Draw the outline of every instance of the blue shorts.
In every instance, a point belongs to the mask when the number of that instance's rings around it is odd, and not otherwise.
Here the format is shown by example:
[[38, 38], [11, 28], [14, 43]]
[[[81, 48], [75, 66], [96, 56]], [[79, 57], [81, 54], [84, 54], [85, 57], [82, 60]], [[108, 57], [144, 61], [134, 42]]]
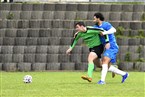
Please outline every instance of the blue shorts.
[[111, 49], [106, 49], [103, 54], [103, 56], [109, 57], [111, 60], [110, 62], [112, 63], [116, 63], [116, 59], [118, 51], [118, 49], [113, 49], [109, 48]]

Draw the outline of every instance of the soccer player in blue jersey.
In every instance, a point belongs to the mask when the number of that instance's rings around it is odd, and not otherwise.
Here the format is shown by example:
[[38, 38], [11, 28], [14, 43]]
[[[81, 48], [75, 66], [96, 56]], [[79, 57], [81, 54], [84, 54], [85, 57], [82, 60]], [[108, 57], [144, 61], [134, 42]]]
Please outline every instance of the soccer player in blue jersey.
[[[116, 32], [116, 29], [108, 22], [104, 21], [104, 16], [100, 13], [95, 13], [94, 16], [94, 21], [96, 24], [95, 23], [94, 27], [103, 29], [104, 30], [106, 31], [102, 32], [102, 35], [108, 35], [109, 39], [110, 47], [109, 45], [106, 49], [105, 47], [105, 50], [103, 54], [102, 63], [101, 79], [102, 80], [98, 81], [98, 84], [105, 84], [105, 79], [108, 71], [109, 71], [113, 72], [122, 76], [122, 81], [121, 81], [123, 84], [129, 75], [127, 72], [122, 71], [115, 67], [109, 64], [113, 63], [112, 64], [116, 62], [116, 56], [118, 52], [119, 48], [116, 42], [116, 38], [115, 37], [114, 32]], [[102, 40], [103, 42], [103, 37]]]

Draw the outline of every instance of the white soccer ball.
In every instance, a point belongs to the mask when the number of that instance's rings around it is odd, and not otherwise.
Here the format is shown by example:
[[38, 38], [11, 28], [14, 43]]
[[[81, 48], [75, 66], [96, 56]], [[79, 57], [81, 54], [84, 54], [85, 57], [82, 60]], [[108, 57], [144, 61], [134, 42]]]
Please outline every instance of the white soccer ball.
[[32, 83], [32, 76], [30, 75], [25, 75], [23, 79], [24, 83]]

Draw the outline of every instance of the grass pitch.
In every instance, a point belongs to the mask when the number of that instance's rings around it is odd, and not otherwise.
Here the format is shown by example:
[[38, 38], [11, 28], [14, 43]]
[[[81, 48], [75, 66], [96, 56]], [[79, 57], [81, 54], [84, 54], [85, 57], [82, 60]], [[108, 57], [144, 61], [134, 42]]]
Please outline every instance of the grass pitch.
[[[143, 72], [129, 72], [130, 75], [126, 82], [122, 84], [121, 81], [122, 77], [118, 75], [115, 76], [115, 78], [112, 78], [110, 73], [107, 74], [106, 83], [106, 85], [99, 85], [95, 83], [100, 79], [100, 72], [94, 72], [93, 75], [93, 81], [90, 83], [81, 79], [81, 75], [86, 75], [86, 72], [0, 72], [0, 97], [145, 97], [145, 73]], [[27, 84], [23, 83], [23, 77], [28, 74], [33, 77], [33, 82], [29, 84]]]

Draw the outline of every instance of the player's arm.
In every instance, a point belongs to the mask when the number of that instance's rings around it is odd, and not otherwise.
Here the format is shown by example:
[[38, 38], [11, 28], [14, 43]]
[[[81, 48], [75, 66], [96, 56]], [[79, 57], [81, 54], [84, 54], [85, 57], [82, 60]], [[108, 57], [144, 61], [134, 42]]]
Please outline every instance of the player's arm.
[[74, 38], [77, 36], [78, 32], [77, 31], [74, 35]]
[[116, 29], [108, 22], [107, 21], [103, 28], [105, 31], [101, 33], [104, 35], [111, 34], [112, 34], [116, 32]]
[[112, 34], [116, 32], [116, 30], [113, 26], [107, 31], [102, 32], [103, 35]]
[[[102, 36], [102, 38], [104, 38], [103, 40], [101, 39], [103, 42], [102, 42], [104, 45], [105, 46], [105, 49], [109, 49], [110, 48], [109, 38], [108, 35], [104, 35], [102, 34], [105, 31], [101, 29], [98, 29], [98, 28], [89, 28], [89, 30], [91, 30], [94, 33], [100, 34]], [[102, 34], [102, 35], [101, 34]]]
[[96, 30], [101, 31], [105, 31], [101, 28], [97, 28], [93, 26], [87, 26], [88, 29]]
[[103, 32], [104, 32], [104, 30], [100, 28], [96, 28], [91, 26], [87, 26], [87, 30], [91, 30], [93, 32], [91, 33], [97, 34], [95, 33], [99, 34]]
[[105, 49], [109, 49], [110, 47], [109, 39], [108, 35], [104, 35], [105, 41]]
[[66, 52], [66, 54], [70, 54], [70, 53], [77, 43], [80, 37], [79, 38], [78, 32], [73, 39], [73, 40], [69, 48]]

